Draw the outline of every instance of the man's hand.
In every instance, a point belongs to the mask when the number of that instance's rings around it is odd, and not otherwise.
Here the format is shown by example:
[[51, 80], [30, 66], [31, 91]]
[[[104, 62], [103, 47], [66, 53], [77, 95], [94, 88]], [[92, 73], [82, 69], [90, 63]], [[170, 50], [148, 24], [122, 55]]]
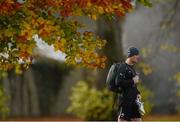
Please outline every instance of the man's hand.
[[139, 76], [137, 75], [133, 77], [133, 80], [135, 84], [139, 82]]

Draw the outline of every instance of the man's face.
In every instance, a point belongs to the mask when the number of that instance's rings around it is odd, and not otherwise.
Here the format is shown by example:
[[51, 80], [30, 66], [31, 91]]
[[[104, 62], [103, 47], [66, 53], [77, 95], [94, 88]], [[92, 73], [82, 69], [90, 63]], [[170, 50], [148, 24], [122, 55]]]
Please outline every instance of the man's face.
[[130, 57], [132, 62], [134, 63], [138, 63], [140, 59], [140, 56], [139, 55], [135, 55], [131, 57]]

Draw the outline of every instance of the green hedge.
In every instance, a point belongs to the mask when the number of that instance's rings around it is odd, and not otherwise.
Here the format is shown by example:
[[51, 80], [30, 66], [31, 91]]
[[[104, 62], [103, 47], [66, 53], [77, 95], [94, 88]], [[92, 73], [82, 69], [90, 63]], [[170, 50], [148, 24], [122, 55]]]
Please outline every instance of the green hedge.
[[[72, 89], [72, 94], [70, 97], [71, 104], [67, 110], [67, 112], [73, 114], [78, 117], [85, 120], [113, 120], [117, 118], [113, 118], [114, 116], [113, 112], [118, 112], [111, 108], [114, 102], [114, 95], [106, 88], [105, 88], [102, 90], [98, 90], [94, 87], [90, 86], [87, 82], [83, 81], [79, 81]], [[153, 104], [148, 100], [151, 96], [152, 98], [152, 93], [143, 86], [141, 85], [139, 86], [140, 90], [143, 90], [142, 95], [143, 96], [143, 100], [145, 103], [145, 109], [148, 114], [151, 110], [153, 106]]]
[[104, 90], [100, 91], [93, 87], [89, 87], [87, 83], [84, 81], [79, 81], [76, 86], [75, 85], [73, 89], [72, 87], [72, 96], [70, 97], [71, 105], [68, 109], [68, 113], [69, 112], [75, 115], [80, 118], [88, 120], [108, 120], [112, 119], [112, 111], [113, 97], [112, 93], [107, 90], [108, 89], [102, 89]]
[[9, 114], [9, 109], [7, 105], [9, 98], [5, 93], [2, 87], [0, 85], [0, 116], [3, 118], [7, 117]]

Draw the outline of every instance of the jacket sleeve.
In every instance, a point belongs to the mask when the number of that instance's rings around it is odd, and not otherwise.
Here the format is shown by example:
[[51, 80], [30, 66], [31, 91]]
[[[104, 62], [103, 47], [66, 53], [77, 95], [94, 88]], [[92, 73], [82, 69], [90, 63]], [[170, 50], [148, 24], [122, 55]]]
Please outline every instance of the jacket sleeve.
[[118, 76], [117, 76], [115, 81], [116, 85], [121, 86], [122, 88], [126, 88], [125, 89], [134, 85], [134, 81], [132, 79], [126, 80], [125, 72], [124, 68], [120, 68], [119, 71]]

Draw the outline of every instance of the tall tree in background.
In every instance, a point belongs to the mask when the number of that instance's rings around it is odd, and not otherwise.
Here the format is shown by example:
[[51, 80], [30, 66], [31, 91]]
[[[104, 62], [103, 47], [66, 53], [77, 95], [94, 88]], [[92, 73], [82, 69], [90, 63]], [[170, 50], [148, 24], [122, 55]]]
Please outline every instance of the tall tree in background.
[[99, 69], [98, 78], [97, 77], [98, 85], [99, 87], [103, 87], [105, 85], [104, 81], [105, 83], [107, 72], [108, 70], [110, 65], [115, 62], [122, 62], [124, 58], [123, 54], [122, 37], [122, 30], [123, 18], [121, 18], [115, 17], [112, 21], [108, 21], [108, 20], [103, 18], [99, 19], [98, 24], [98, 35], [102, 38], [106, 40], [108, 40], [106, 45], [103, 49], [103, 54], [106, 55], [107, 59], [107, 67], [104, 69]]

